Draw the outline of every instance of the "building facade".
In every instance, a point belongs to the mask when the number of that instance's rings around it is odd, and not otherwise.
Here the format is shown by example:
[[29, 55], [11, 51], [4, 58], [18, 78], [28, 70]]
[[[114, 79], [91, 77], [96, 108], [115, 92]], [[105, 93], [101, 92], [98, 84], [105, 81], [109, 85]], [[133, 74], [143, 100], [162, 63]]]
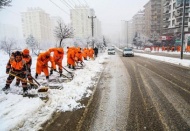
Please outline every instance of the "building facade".
[[[181, 32], [182, 23], [183, 13], [183, 0], [164, 0], [164, 7], [163, 5], [164, 11], [164, 16], [163, 20], [165, 24], [163, 26], [163, 35], [171, 35], [180, 34]], [[186, 1], [185, 10], [185, 15], [184, 28], [184, 32], [188, 33], [189, 31], [190, 33], [190, 24], [189, 20], [190, 14], [189, 12], [190, 8], [190, 1], [188, 0]]]
[[151, 1], [148, 1], [144, 6], [144, 22], [147, 24], [144, 24], [144, 35], [146, 35], [148, 37], [152, 36], [151, 35]]
[[150, 36], [151, 40], [157, 40], [155, 41], [159, 40], [160, 36], [162, 33], [163, 17], [163, 12], [162, 7], [163, 7], [162, 3], [163, 5], [163, 0], [150, 0], [151, 8], [151, 38]]
[[32, 35], [41, 45], [42, 46], [52, 41], [53, 38], [52, 33], [51, 22], [49, 14], [48, 14], [41, 9], [39, 8], [29, 8], [27, 11], [22, 13], [22, 23], [23, 35], [25, 39], [29, 36]]
[[95, 17], [97, 18], [93, 18], [93, 37], [98, 37], [101, 33], [101, 24], [97, 17], [95, 15], [95, 11], [87, 6], [75, 6], [75, 9], [71, 9], [70, 14], [71, 12], [70, 16], [71, 20], [71, 26], [73, 27], [74, 31], [74, 37], [77, 38], [85, 38], [92, 37], [92, 18], [90, 17]]

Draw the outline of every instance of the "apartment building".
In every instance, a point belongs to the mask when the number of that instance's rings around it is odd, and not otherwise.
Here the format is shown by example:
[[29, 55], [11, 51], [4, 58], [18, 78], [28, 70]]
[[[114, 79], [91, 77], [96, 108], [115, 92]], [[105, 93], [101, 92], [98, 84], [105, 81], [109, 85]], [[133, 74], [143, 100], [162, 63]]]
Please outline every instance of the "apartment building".
[[144, 6], [144, 22], [147, 24], [144, 24], [144, 35], [146, 35], [148, 37], [152, 36], [151, 35], [151, 1], [148, 1]]
[[151, 38], [153, 40], [159, 40], [160, 36], [162, 33], [163, 17], [163, 9], [162, 11], [163, 4], [163, 0], [150, 0], [151, 8], [151, 35], [152, 33]]
[[[101, 24], [97, 17], [95, 16], [95, 12], [94, 9], [92, 9], [87, 6], [75, 6], [75, 9], [71, 9], [70, 14], [71, 12], [71, 17], [70, 15], [71, 20], [71, 24], [74, 30], [74, 37], [77, 38], [85, 38], [92, 37], [92, 21], [93, 19], [93, 37], [98, 37], [101, 33]], [[95, 17], [95, 18], [91, 19], [93, 18], [90, 17]]]
[[[173, 35], [180, 34], [181, 32], [182, 23], [183, 13], [183, 0], [164, 0], [164, 7], [163, 5], [164, 11], [164, 15], [163, 19], [164, 23], [163, 28], [163, 35]], [[190, 14], [189, 12], [190, 8], [190, 1], [187, 0], [186, 2], [185, 9], [185, 17], [184, 28], [184, 32], [190, 32], [190, 24], [189, 20]]]
[[133, 36], [137, 36], [140, 37], [144, 32], [144, 23], [145, 25], [144, 18], [144, 11], [141, 10], [139, 11], [134, 15], [132, 19], [133, 25]]
[[25, 39], [30, 35], [32, 35], [41, 45], [42, 46], [52, 41], [53, 38], [52, 33], [50, 16], [46, 12], [39, 8], [28, 8], [27, 11], [22, 13], [22, 23], [23, 35]]

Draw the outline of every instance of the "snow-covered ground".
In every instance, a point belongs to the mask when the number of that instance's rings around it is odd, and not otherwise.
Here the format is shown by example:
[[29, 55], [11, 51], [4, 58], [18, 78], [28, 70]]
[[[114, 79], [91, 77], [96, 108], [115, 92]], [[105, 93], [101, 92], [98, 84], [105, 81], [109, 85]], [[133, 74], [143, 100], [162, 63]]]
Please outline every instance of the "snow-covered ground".
[[[26, 130], [38, 130], [43, 122], [50, 118], [54, 111], [71, 111], [74, 109], [82, 108], [83, 106], [78, 101], [84, 97], [89, 97], [92, 92], [91, 86], [92, 88], [95, 84], [94, 77], [98, 77], [97, 75], [101, 72], [103, 68], [102, 64], [106, 59], [107, 55], [101, 54], [97, 59], [90, 61], [84, 61], [86, 65], [83, 69], [79, 69], [74, 72], [74, 78], [71, 82], [63, 83], [63, 89], [60, 90], [56, 89], [49, 89], [49, 95], [50, 99], [47, 103], [43, 102], [40, 98], [32, 98], [24, 97], [15, 93], [10, 93], [6, 95], [3, 91], [0, 91], [0, 127], [0, 131], [7, 131], [12, 129], [28, 131]], [[0, 63], [1, 72], [0, 77], [0, 90], [5, 86], [6, 79], [8, 75], [6, 73], [6, 64], [9, 58], [6, 54], [1, 51], [0, 56], [1, 56]], [[11, 92], [16, 92], [21, 91], [21, 87], [14, 86], [15, 80], [11, 83]], [[32, 68], [32, 75], [34, 76], [35, 72], [36, 56], [32, 56], [33, 61]], [[66, 66], [66, 55], [63, 61], [63, 66]], [[56, 73], [52, 74], [55, 76], [60, 74]], [[45, 77], [42, 73], [39, 77]], [[67, 72], [63, 70], [65, 74]], [[52, 77], [54, 76], [50, 76], [50, 78]]]
[[[49, 95], [50, 99], [46, 104], [38, 98], [34, 98], [22, 97], [22, 95], [18, 95], [13, 93], [5, 94], [4, 92], [0, 91], [0, 131], [17, 130], [27, 131], [28, 130], [36, 130], [40, 129], [40, 124], [49, 119], [54, 111], [71, 111], [74, 109], [83, 108], [84, 106], [77, 102], [84, 97], [89, 97], [92, 92], [92, 87], [96, 84], [93, 77], [98, 77], [98, 75], [103, 69], [103, 63], [108, 60], [109, 56], [108, 57], [107, 52], [100, 54], [98, 58], [93, 61], [84, 61], [86, 65], [83, 69], [76, 70], [74, 78], [71, 82], [63, 83], [63, 90], [53, 89], [49, 90]], [[176, 58], [172, 58], [160, 56], [155, 56], [139, 53], [135, 53], [135, 55], [139, 55], [141, 56], [164, 61], [177, 64], [184, 66], [190, 67], [190, 60], [183, 60]], [[6, 64], [9, 58], [9, 56], [2, 51], [0, 51], [0, 67], [1, 71], [0, 76], [0, 90], [5, 86], [6, 79], [8, 75], [5, 72], [6, 68]], [[36, 56], [32, 56], [33, 60], [32, 69], [32, 75], [34, 76], [35, 72]], [[11, 89], [14, 93], [22, 89], [14, 86], [15, 82], [14, 80], [11, 86]], [[64, 56], [63, 66], [66, 66], [66, 56]], [[39, 77], [45, 77], [43, 74]], [[52, 74], [55, 76], [57, 73]]]

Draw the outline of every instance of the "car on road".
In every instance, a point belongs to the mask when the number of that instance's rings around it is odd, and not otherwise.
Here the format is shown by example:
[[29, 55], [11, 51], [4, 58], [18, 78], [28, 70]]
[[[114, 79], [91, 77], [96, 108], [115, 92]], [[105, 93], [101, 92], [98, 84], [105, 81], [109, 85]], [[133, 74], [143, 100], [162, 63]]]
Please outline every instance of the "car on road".
[[109, 47], [107, 51], [109, 56], [111, 54], [115, 55], [115, 48], [113, 47]]
[[134, 56], [134, 53], [132, 48], [124, 48], [123, 51], [123, 57], [128, 56]]

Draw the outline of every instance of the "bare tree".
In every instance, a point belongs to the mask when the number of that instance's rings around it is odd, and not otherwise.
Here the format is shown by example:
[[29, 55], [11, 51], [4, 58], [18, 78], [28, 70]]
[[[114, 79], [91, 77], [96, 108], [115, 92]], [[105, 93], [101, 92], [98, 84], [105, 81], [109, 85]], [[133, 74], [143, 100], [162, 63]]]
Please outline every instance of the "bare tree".
[[58, 21], [58, 26], [56, 26], [54, 32], [55, 30], [55, 33], [56, 37], [60, 40], [59, 45], [59, 47], [62, 47], [62, 43], [63, 39], [70, 38], [74, 37], [73, 36], [73, 31], [72, 27], [71, 27], [68, 25], [64, 25], [62, 21], [60, 21], [62, 20]]
[[11, 4], [12, 0], [0, 0], [0, 9], [1, 9], [5, 6], [10, 6], [10, 2]]
[[1, 49], [3, 49], [8, 55], [9, 53], [9, 57], [11, 55], [11, 51], [16, 44], [16, 41], [13, 39], [9, 39], [8, 41], [5, 37], [4, 40], [1, 41]]

